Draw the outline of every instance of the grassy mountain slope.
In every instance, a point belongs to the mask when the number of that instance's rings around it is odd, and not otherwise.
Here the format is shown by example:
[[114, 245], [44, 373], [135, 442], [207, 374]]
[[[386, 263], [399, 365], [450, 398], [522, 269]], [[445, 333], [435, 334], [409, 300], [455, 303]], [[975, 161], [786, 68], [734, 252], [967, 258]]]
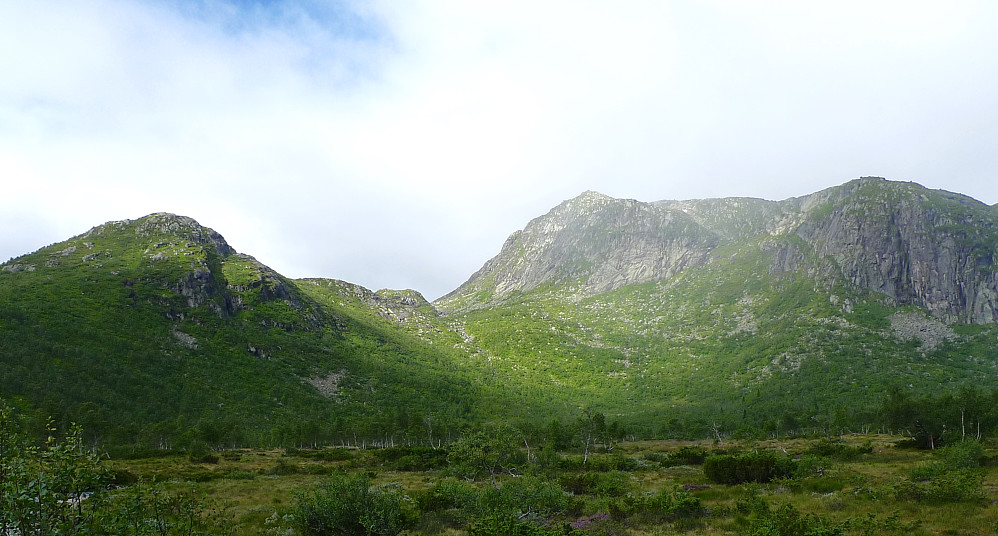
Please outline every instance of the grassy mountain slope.
[[[966, 385], [989, 387], [998, 373], [998, 334], [987, 297], [994, 289], [995, 209], [958, 195], [875, 179], [864, 179], [806, 197], [777, 202], [749, 199], [729, 199], [655, 203], [660, 207], [684, 213], [699, 226], [701, 235], [718, 239], [698, 243], [709, 250], [700, 263], [655, 281], [633, 280], [604, 293], [586, 286], [588, 274], [571, 281], [555, 276], [525, 291], [509, 292], [485, 308], [477, 296], [501, 291], [491, 286], [507, 277], [509, 246], [525, 235], [548, 248], [562, 247], [564, 230], [540, 218], [506, 243], [502, 253], [460, 289], [436, 303], [465, 323], [476, 344], [495, 355], [509, 381], [529, 386], [535, 396], [558, 401], [565, 406], [596, 406], [651, 432], [703, 434], [715, 424], [729, 430], [745, 425], [777, 428], [803, 422], [815, 424], [873, 422], [872, 411], [888, 386], [897, 385], [924, 393], [938, 393]], [[558, 255], [569, 258], [577, 251], [570, 245]], [[643, 262], [659, 263], [653, 250]], [[658, 257], [675, 257], [675, 251], [663, 250]], [[637, 203], [619, 199], [623, 207]]]
[[771, 429], [878, 422], [872, 412], [890, 385], [930, 394], [967, 385], [990, 388], [998, 374], [997, 278], [998, 210], [958, 195], [869, 177], [800, 198], [776, 201], [740, 198], [642, 203], [588, 192], [564, 203], [512, 235], [498, 255], [454, 292], [430, 305], [417, 291], [372, 291], [341, 281], [321, 279], [288, 280], [249, 256], [234, 252], [220, 235], [187, 218], [164, 213], [103, 226], [0, 266], [0, 393], [63, 423], [78, 421], [99, 441], [157, 446], [414, 440], [454, 437], [463, 424], [488, 419], [569, 420], [591, 407], [625, 423], [640, 435], [697, 435], [749, 426]]
[[158, 213], [135, 221], [113, 222], [7, 263], [0, 272], [0, 353], [4, 366], [0, 387], [3, 397], [19, 397], [40, 413], [83, 424], [97, 439], [114, 443], [141, 442], [153, 445], [199, 442], [232, 444], [321, 440], [358, 433], [363, 437], [377, 437], [414, 419], [407, 414], [434, 414], [453, 427], [470, 416], [471, 408], [482, 406], [478, 384], [459, 366], [467, 361], [439, 349], [452, 341], [445, 336], [434, 341], [399, 329], [397, 323], [372, 313], [370, 307], [358, 305], [348, 285], [315, 280], [292, 282], [246, 255], [236, 254], [218, 234], [187, 218]]

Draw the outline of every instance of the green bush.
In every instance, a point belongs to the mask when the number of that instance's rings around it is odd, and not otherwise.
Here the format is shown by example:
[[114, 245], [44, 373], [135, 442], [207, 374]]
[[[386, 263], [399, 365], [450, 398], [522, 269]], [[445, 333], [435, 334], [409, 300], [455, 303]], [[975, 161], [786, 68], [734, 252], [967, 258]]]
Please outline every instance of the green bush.
[[693, 495], [683, 487], [678, 487], [672, 490], [664, 489], [647, 500], [647, 507], [652, 513], [669, 521], [673, 521], [681, 519], [696, 519], [704, 516], [705, 510], [699, 498]]
[[684, 446], [679, 449], [668, 454], [666, 461], [662, 463], [663, 467], [671, 467], [681, 465], [702, 465], [708, 456], [708, 451], [702, 448], [689, 446]]
[[355, 475], [337, 474], [323, 487], [309, 493], [301, 492], [297, 494], [291, 512], [295, 527], [305, 536], [394, 536], [413, 523], [418, 518], [410, 499], [404, 495], [396, 484], [371, 488], [368, 476], [361, 474]]
[[810, 446], [806, 452], [813, 455], [845, 461], [853, 460], [863, 455], [872, 453], [873, 449], [872, 445], [868, 443], [856, 446], [848, 445], [842, 442], [822, 441]]
[[315, 459], [326, 461], [347, 461], [354, 458], [354, 453], [352, 450], [345, 448], [330, 448], [317, 451], [315, 455]]
[[978, 471], [971, 469], [956, 469], [928, 475], [920, 471], [913, 472], [913, 478], [905, 479], [894, 484], [893, 491], [896, 499], [904, 501], [913, 501], [936, 502], [942, 503], [978, 500], [983, 494], [982, 474]]
[[939, 454], [942, 460], [943, 465], [948, 469], [976, 469], [980, 467], [984, 458], [984, 453], [982, 445], [976, 441], [964, 441], [939, 450]]
[[423, 446], [401, 446], [372, 450], [372, 453], [390, 469], [404, 471], [425, 471], [442, 468], [447, 465], [448, 450], [444, 449], [435, 449]]
[[527, 522], [523, 522], [510, 515], [491, 515], [478, 520], [469, 525], [467, 531], [467, 536], [585, 536], [585, 533], [573, 528], [568, 524], [555, 528], [548, 528]]
[[432, 486], [416, 493], [414, 499], [422, 512], [435, 512], [453, 509], [466, 509], [474, 507], [478, 503], [479, 491], [469, 484], [453, 478], [446, 478], [437, 482]]
[[632, 485], [628, 474], [620, 471], [613, 471], [604, 473], [595, 472], [569, 473], [560, 476], [559, 481], [562, 487], [567, 491], [576, 495], [585, 494], [604, 497], [618, 497], [626, 495], [630, 492]]
[[[132, 536], [173, 535], [203, 536], [227, 534], [232, 524], [223, 510], [203, 496], [192, 491], [165, 491], [163, 485], [143, 483], [126, 471], [110, 472], [103, 465], [103, 458], [84, 444], [82, 428], [73, 425], [62, 442], [50, 436], [41, 444], [31, 441], [24, 433], [13, 410], [0, 400], [0, 529], [9, 534], [42, 535], [80, 535], [128, 534]], [[50, 425], [45, 432], [54, 433]]]
[[983, 493], [982, 475], [980, 469], [983, 452], [982, 446], [976, 441], [968, 441], [937, 450], [938, 460], [918, 467], [911, 471], [908, 478], [895, 483], [892, 489], [897, 500], [908, 500], [934, 502], [951, 502], [970, 501], [980, 498]]
[[618, 454], [591, 454], [586, 462], [582, 467], [587, 470], [604, 472], [613, 471], [633, 471], [638, 468], [638, 463], [636, 459]]
[[204, 444], [199, 444], [192, 446], [188, 451], [188, 460], [193, 463], [214, 464], [218, 464], [220, 459], [218, 455], [214, 453]]
[[794, 475], [796, 470], [796, 463], [788, 456], [769, 451], [737, 455], [730, 455], [710, 456], [705, 459], [703, 469], [707, 478], [716, 483], [729, 484], [737, 484], [749, 482], [757, 482], [762, 483], [769, 482], [775, 478], [786, 478]]
[[568, 505], [568, 496], [562, 488], [556, 483], [530, 476], [523, 476], [518, 478], [506, 479], [500, 488], [486, 488], [481, 494], [479, 501], [479, 508], [481, 513], [486, 515], [497, 514], [514, 514], [521, 517], [538, 515], [547, 516], [558, 514], [564, 512]]
[[298, 465], [281, 458], [277, 460], [277, 461], [274, 467], [270, 468], [267, 472], [273, 475], [284, 476], [286, 475], [297, 474], [301, 472], [301, 467]]
[[758, 512], [756, 517], [751, 524], [749, 533], [753, 536], [838, 536], [844, 534], [844, 527], [816, 514], [803, 514], [792, 505], [786, 504], [775, 510], [766, 508]]

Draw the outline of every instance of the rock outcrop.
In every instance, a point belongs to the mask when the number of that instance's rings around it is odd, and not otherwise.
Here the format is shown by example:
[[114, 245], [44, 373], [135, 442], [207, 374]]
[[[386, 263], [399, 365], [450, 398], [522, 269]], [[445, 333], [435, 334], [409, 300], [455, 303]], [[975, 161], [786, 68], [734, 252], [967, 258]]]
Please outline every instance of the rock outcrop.
[[998, 210], [963, 195], [927, 189], [918, 185], [868, 177], [806, 196], [779, 201], [741, 198], [649, 202], [615, 199], [591, 191], [565, 202], [509, 237], [500, 252], [460, 287], [435, 303], [442, 311], [465, 311], [500, 303], [513, 295], [544, 287], [571, 288], [582, 295], [594, 295], [628, 285], [668, 279], [685, 270], [709, 263], [739, 247], [758, 247], [772, 255], [772, 272], [802, 272], [826, 287], [842, 283], [888, 296], [898, 303], [924, 306], [933, 316], [948, 323], [998, 323]]
[[869, 178], [854, 181], [826, 193], [824, 201], [808, 212], [808, 219], [797, 228], [796, 235], [805, 240], [817, 256], [831, 259], [839, 267], [841, 276], [850, 284], [895, 298], [899, 303], [923, 306], [936, 317], [950, 323], [998, 323], [998, 276], [995, 255], [998, 244], [998, 216], [993, 208], [967, 197], [952, 193], [928, 190], [918, 185]]
[[525, 229], [510, 236], [499, 253], [457, 290], [437, 301], [441, 309], [471, 309], [499, 302], [514, 292], [527, 292], [546, 284], [575, 286], [583, 295], [596, 294], [631, 284], [666, 279], [689, 267], [705, 263], [708, 255], [721, 239], [682, 211], [631, 200], [616, 199], [594, 192], [587, 192], [563, 203], [547, 214], [530, 222]]

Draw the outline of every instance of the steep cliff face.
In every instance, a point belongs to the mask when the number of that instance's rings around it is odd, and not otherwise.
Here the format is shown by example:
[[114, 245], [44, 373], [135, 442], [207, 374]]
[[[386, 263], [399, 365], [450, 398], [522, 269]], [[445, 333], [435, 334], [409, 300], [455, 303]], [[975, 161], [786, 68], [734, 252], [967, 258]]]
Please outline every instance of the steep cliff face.
[[587, 192], [563, 203], [547, 214], [532, 221], [522, 230], [510, 236], [499, 253], [457, 290], [437, 302], [442, 309], [467, 310], [495, 303], [516, 292], [527, 292], [546, 284], [571, 286], [583, 295], [591, 295], [636, 283], [666, 279], [687, 268], [706, 262], [708, 255], [721, 239], [681, 211], [632, 200], [615, 199], [595, 192]]
[[796, 235], [804, 239], [818, 256], [831, 258], [839, 268], [841, 276], [851, 284], [895, 298], [899, 303], [923, 306], [936, 316], [948, 322], [991, 323], [998, 321], [998, 280], [996, 274], [995, 252], [998, 245], [998, 217], [993, 208], [967, 197], [946, 192], [932, 191], [913, 184], [888, 182], [881, 179], [862, 179], [819, 194], [804, 203], [808, 208], [806, 221], [797, 228]]
[[920, 305], [945, 322], [998, 323], [998, 280], [996, 254], [998, 247], [998, 210], [965, 196], [877, 178], [864, 178], [803, 197], [776, 202], [749, 198], [643, 202], [615, 199], [590, 191], [562, 204], [511, 236], [498, 254], [462, 286], [436, 303], [444, 311], [465, 311], [499, 303], [518, 292], [528, 292], [544, 285], [568, 287], [583, 295], [593, 295], [629, 285], [666, 280], [687, 269], [704, 265], [743, 248], [760, 248], [772, 255], [773, 272], [802, 272], [826, 287], [843, 283], [889, 296], [901, 304]]

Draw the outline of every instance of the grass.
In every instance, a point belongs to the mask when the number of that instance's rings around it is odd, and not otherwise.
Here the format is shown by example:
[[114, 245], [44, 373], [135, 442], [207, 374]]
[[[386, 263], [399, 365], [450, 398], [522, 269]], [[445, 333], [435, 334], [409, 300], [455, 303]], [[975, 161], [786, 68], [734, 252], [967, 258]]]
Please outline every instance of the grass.
[[[842, 461], [824, 457], [808, 458], [805, 452], [828, 439], [798, 439], [757, 441], [693, 442], [663, 441], [622, 443], [615, 452], [636, 461], [626, 473], [630, 490], [626, 496], [580, 495], [571, 499], [568, 510], [552, 518], [559, 523], [616, 510], [663, 490], [686, 489], [700, 501], [707, 515], [692, 521], [660, 519], [633, 512], [619, 522], [620, 534], [643, 535], [679, 533], [702, 534], [746, 534], [761, 515], [750, 506], [762, 502], [773, 512], [788, 504], [801, 514], [814, 514], [835, 524], [852, 520], [843, 534], [862, 534], [864, 523], [877, 529], [869, 534], [903, 534], [910, 536], [937, 534], [991, 534], [998, 516], [998, 467], [982, 467], [983, 494], [979, 499], [955, 502], [909, 501], [894, 498], [890, 489], [915, 469], [942, 459], [935, 452], [896, 448], [897, 437], [879, 435], [844, 436], [841, 441], [850, 446], [873, 445], [872, 452]], [[366, 472], [374, 485], [396, 482], [410, 497], [448, 477], [445, 469], [426, 471], [389, 471], [371, 451], [354, 450], [351, 459], [328, 461], [310, 451], [244, 449], [220, 454], [218, 463], [196, 463], [183, 456], [111, 461], [111, 468], [145, 480], [156, 479], [179, 489], [192, 487], [227, 506], [236, 535], [260, 534], [281, 525], [280, 517], [295, 500], [295, 494], [322, 484], [335, 471]], [[670, 453], [684, 446], [696, 446], [715, 452], [786, 451], [789, 455], [812, 460], [809, 473], [764, 484], [723, 485], [708, 481], [699, 465], [664, 467], [646, 461], [649, 453]], [[424, 513], [422, 521], [409, 532], [413, 534], [463, 534], [462, 516], [455, 513]], [[985, 453], [994, 454], [997, 445], [989, 444]], [[486, 483], [479, 482], [472, 485], [481, 489]]]

